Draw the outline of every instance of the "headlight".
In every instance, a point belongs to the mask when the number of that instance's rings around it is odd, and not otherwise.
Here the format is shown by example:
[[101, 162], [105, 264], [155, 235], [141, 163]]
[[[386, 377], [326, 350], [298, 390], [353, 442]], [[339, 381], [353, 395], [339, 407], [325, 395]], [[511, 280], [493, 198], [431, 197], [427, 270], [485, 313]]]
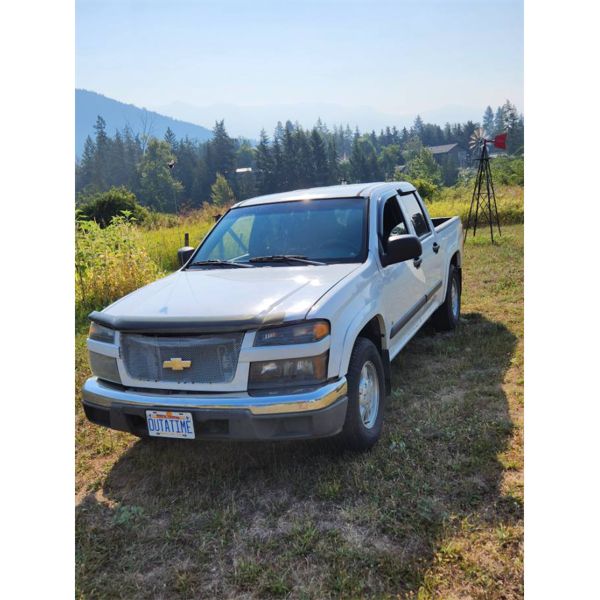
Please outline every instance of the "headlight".
[[89, 333], [89, 338], [98, 341], [113, 344], [115, 339], [115, 331], [111, 329], [93, 322], [92, 322], [90, 326]]
[[268, 328], [258, 331], [255, 337], [254, 346], [265, 346], [295, 344], [309, 343], [318, 341], [330, 334], [330, 326], [328, 321], [322, 320], [314, 320], [292, 325]]
[[250, 363], [249, 385], [250, 389], [288, 386], [309, 385], [323, 383], [327, 378], [328, 351], [318, 356], [279, 360], [274, 360]]

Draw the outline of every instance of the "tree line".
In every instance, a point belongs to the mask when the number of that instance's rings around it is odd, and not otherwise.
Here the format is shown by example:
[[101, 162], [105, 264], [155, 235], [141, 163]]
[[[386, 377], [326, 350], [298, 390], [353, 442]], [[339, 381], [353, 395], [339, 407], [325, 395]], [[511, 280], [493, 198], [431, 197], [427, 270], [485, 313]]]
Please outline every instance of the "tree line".
[[[128, 127], [109, 136], [104, 118], [97, 116], [94, 138], [88, 136], [80, 159], [76, 166], [76, 191], [78, 203], [84, 203], [96, 195], [116, 187], [126, 188], [144, 205], [156, 211], [173, 212], [199, 207], [206, 202], [224, 203], [257, 195], [344, 182], [375, 181], [403, 178], [417, 179], [432, 186], [454, 185], [460, 172], [454, 159], [436, 160], [426, 147], [455, 143], [468, 152], [469, 137], [480, 124], [472, 121], [441, 126], [425, 122], [418, 116], [410, 128], [387, 127], [379, 132], [364, 133], [347, 125], [330, 128], [319, 119], [312, 129], [305, 129], [297, 123], [279, 122], [270, 137], [263, 129], [256, 144], [244, 138], [234, 139], [228, 134], [223, 120], [216, 123], [210, 140], [201, 144], [188, 138], [178, 139], [169, 128], [163, 139], [135, 133]], [[511, 154], [523, 154], [524, 118], [509, 100], [495, 110], [487, 106], [481, 123], [489, 136], [506, 130], [509, 134], [507, 151]]]

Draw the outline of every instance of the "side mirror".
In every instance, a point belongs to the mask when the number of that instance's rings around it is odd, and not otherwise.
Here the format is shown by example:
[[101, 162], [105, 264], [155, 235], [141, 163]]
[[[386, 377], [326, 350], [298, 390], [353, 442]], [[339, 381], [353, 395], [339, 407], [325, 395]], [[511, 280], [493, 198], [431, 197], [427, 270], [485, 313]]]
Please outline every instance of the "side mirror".
[[381, 257], [381, 261], [384, 267], [390, 265], [418, 258], [422, 253], [422, 247], [420, 241], [416, 236], [408, 235], [402, 235], [388, 241], [387, 248], [387, 252]]
[[179, 265], [182, 266], [186, 263], [194, 252], [195, 248], [189, 246], [185, 246], [180, 248], [177, 253]]

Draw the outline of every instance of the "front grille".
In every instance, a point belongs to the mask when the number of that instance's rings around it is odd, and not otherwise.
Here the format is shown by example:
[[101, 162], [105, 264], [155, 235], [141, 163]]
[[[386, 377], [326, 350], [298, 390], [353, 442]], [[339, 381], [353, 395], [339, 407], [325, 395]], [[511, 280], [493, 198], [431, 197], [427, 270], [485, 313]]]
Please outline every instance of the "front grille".
[[[216, 383], [228, 383], [234, 378], [243, 337], [243, 333], [217, 334], [180, 337], [172, 337], [136, 334], [121, 334], [121, 343], [124, 365], [130, 377], [137, 380], [152, 382], [171, 382], [197, 384]], [[163, 367], [163, 362], [179, 359], [183, 361], [191, 361], [191, 365], [181, 370], [173, 370]]]

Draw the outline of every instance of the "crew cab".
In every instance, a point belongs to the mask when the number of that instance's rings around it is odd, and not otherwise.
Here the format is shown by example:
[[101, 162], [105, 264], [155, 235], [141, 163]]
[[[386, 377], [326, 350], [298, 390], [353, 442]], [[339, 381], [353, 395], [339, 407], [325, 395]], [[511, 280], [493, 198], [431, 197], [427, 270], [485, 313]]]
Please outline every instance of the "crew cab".
[[414, 186], [406, 182], [386, 182], [305, 189], [253, 198], [237, 203], [222, 216], [197, 248], [183, 249], [181, 269], [122, 298], [100, 312], [90, 313], [89, 356], [93, 375], [83, 386], [82, 399], [87, 418], [96, 424], [150, 438], [269, 440], [337, 436], [349, 447], [366, 450], [376, 442], [382, 430], [385, 400], [390, 392], [390, 363], [430, 317], [438, 328], [451, 331], [459, 324], [463, 230], [458, 217], [432, 219]]

